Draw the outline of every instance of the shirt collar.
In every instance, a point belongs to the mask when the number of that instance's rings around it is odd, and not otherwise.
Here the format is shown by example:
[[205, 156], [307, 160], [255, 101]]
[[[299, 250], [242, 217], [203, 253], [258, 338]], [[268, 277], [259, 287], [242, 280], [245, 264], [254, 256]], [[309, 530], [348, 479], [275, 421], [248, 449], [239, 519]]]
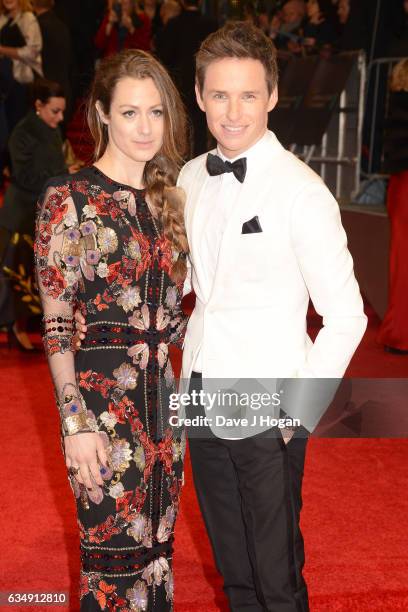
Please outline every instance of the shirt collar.
[[232, 163], [238, 159], [243, 158], [241, 157], [246, 157], [248, 163], [248, 160], [255, 159], [263, 147], [264, 142], [268, 139], [269, 135], [268, 129], [266, 130], [263, 136], [253, 145], [248, 149], [237, 156], [233, 158], [227, 158], [220, 150], [218, 145], [216, 152], [219, 157], [224, 161], [228, 161]]

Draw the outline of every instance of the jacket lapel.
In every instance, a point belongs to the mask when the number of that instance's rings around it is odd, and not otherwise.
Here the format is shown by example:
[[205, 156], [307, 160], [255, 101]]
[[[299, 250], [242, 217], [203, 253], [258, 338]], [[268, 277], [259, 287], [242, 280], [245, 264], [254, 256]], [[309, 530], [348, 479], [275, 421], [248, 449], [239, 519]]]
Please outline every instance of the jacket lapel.
[[232, 247], [235, 241], [239, 240], [241, 236], [243, 222], [249, 220], [257, 213], [257, 209], [259, 205], [259, 186], [264, 185], [269, 176], [270, 165], [272, 156], [281, 150], [281, 146], [272, 132], [268, 132], [266, 137], [257, 151], [256, 158], [248, 159], [248, 167], [247, 174], [234, 209], [227, 223], [221, 242], [218, 259], [216, 272], [209, 301], [216, 300], [218, 291], [222, 286], [221, 280], [225, 269], [229, 270], [233, 274], [234, 266], [234, 250]]
[[198, 212], [201, 206], [205, 206], [206, 202], [203, 199], [204, 188], [209, 178], [204, 162], [198, 169], [191, 183], [188, 188], [187, 204], [185, 218], [187, 233], [191, 255], [194, 266], [197, 279], [200, 283], [203, 277], [202, 268], [206, 265], [203, 259], [200, 247], [200, 227], [198, 223], [199, 217]]
[[216, 299], [217, 290], [221, 285], [220, 281], [223, 270], [228, 269], [232, 272], [234, 268], [233, 253], [231, 246], [240, 236], [242, 228], [242, 220], [244, 216], [247, 220], [254, 216], [250, 213], [255, 207], [254, 198], [250, 196], [253, 195], [255, 188], [254, 181], [248, 178], [244, 182], [234, 209], [228, 220], [221, 240], [214, 280], [208, 302]]

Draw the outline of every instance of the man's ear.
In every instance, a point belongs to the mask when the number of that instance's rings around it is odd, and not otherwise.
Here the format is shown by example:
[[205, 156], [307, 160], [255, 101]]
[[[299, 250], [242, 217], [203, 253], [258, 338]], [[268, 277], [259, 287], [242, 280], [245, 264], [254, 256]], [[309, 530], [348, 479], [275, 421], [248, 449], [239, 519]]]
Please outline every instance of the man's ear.
[[270, 96], [268, 104], [268, 112], [269, 112], [274, 109], [278, 101], [278, 88], [276, 85]]
[[100, 101], [98, 101], [95, 103], [95, 107], [99, 116], [100, 119], [103, 124], [108, 125], [109, 123], [109, 119], [105, 114], [102, 108]]
[[205, 109], [199, 86], [197, 81], [196, 80], [195, 86], [195, 90], [197, 103], [200, 109], [204, 112], [205, 112]]

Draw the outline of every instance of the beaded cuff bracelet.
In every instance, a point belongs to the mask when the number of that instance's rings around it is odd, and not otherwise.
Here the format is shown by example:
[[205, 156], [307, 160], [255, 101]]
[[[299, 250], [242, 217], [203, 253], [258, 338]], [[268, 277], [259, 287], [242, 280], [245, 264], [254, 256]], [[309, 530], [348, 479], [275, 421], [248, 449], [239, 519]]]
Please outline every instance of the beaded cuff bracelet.
[[43, 340], [47, 356], [50, 356], [56, 353], [64, 353], [73, 349], [71, 345], [73, 334], [73, 318], [60, 315], [43, 316]]
[[87, 411], [81, 396], [69, 395], [65, 395], [63, 401], [59, 402], [58, 406], [60, 414], [62, 428], [64, 436], [67, 435], [72, 435], [81, 432], [92, 432], [93, 430], [89, 425]]

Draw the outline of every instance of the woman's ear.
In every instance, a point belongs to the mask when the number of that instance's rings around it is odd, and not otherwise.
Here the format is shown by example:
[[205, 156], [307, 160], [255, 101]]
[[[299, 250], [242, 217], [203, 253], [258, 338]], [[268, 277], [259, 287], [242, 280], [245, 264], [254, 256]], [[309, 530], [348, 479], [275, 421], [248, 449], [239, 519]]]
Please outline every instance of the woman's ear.
[[103, 124], [108, 125], [109, 123], [109, 119], [105, 114], [102, 108], [100, 101], [98, 101], [95, 103], [95, 107], [99, 116], [100, 120]]

